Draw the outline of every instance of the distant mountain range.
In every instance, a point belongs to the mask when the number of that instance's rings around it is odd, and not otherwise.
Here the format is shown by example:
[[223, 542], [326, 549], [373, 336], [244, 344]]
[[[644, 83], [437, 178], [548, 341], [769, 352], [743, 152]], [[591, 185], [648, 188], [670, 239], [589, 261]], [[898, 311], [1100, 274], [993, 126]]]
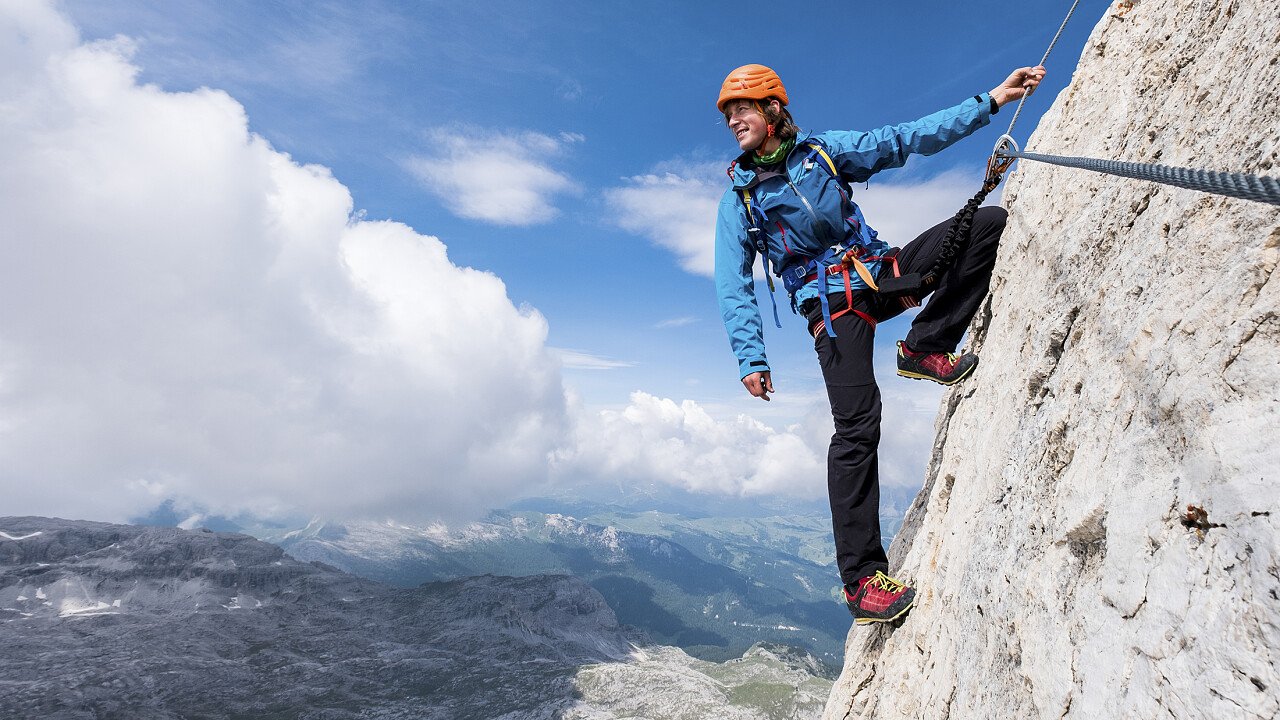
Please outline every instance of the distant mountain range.
[[[262, 536], [301, 560], [322, 562], [360, 576], [408, 588], [429, 581], [477, 575], [571, 574], [600, 592], [622, 623], [642, 628], [657, 641], [678, 646], [705, 660], [727, 660], [761, 640], [809, 649], [836, 664], [850, 623], [848, 613], [835, 601], [832, 569], [793, 554], [819, 542], [824, 532], [820, 519], [782, 518], [741, 521], [716, 520], [717, 527], [662, 514], [593, 516], [590, 522], [555, 513], [507, 511], [459, 528], [366, 522], [315, 522], [299, 530]], [[642, 527], [649, 532], [633, 532], [627, 527]]]
[[[621, 624], [600, 593], [575, 578], [563, 576], [474, 577], [404, 589], [357, 577], [319, 562], [300, 562], [277, 547], [245, 535], [26, 517], [0, 519], [0, 642], [6, 650], [5, 672], [0, 677], [0, 717], [52, 717], [501, 718], [605, 719], [619, 717], [802, 718], [819, 714], [830, 686], [815, 658], [783, 648], [758, 645], [723, 665], [698, 660], [673, 647], [653, 646], [643, 634]], [[617, 547], [635, 553], [631, 539], [621, 532]]]
[[[839, 582], [834, 563], [829, 517], [824, 509], [777, 507], [771, 509], [805, 512], [785, 515], [765, 515], [770, 508], [752, 507], [740, 501], [732, 510], [748, 514], [744, 517], [698, 514], [689, 504], [667, 496], [659, 503], [666, 511], [630, 509], [654, 504], [648, 497], [627, 504], [552, 498], [530, 499], [464, 527], [423, 526], [394, 522], [337, 522], [316, 520], [300, 528], [250, 527], [245, 531], [277, 544], [299, 559], [321, 561], [360, 576], [402, 586], [482, 574], [516, 575], [562, 573], [581, 578], [602, 594], [622, 623], [641, 628], [658, 642], [677, 646], [698, 657], [718, 662], [739, 656], [757, 641], [802, 648], [820, 657], [832, 671], [839, 669], [850, 618], [838, 598]], [[902, 514], [887, 502], [883, 520], [888, 541]]]

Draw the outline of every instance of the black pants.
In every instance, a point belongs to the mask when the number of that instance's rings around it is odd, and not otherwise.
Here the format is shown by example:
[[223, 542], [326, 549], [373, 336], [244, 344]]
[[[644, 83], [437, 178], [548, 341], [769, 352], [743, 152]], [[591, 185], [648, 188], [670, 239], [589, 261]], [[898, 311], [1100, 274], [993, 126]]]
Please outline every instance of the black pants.
[[[828, 457], [828, 484], [838, 567], [845, 584], [889, 568], [881, 540], [877, 451], [880, 435], [881, 401], [872, 366], [874, 326], [852, 312], [833, 320], [836, 339], [821, 331], [814, 341], [825, 381], [835, 426]], [[930, 352], [953, 352], [988, 291], [999, 240], [1008, 214], [1000, 207], [983, 207], [976, 212], [969, 245], [943, 277], [912, 325], [905, 341], [911, 349]], [[928, 271], [938, 257], [950, 220], [927, 230], [898, 253], [899, 268], [903, 273]], [[896, 316], [906, 308], [896, 299], [886, 299], [866, 291], [854, 294], [854, 307], [880, 321]], [[842, 292], [829, 297], [833, 314], [847, 305]], [[806, 308], [811, 329], [821, 320], [821, 310], [816, 307]], [[886, 266], [880, 276], [893, 273]]]

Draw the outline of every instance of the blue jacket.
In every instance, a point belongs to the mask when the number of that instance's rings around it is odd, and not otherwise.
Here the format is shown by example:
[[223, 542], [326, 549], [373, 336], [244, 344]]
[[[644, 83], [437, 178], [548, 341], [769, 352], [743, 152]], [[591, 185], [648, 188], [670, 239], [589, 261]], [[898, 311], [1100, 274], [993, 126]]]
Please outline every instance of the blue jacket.
[[[768, 261], [773, 270], [780, 273], [819, 254], [836, 243], [858, 242], [875, 256], [890, 248], [863, 220], [856, 203], [850, 206], [857, 223], [846, 220], [840, 184], [864, 182], [880, 170], [902, 166], [912, 152], [930, 156], [989, 123], [992, 104], [989, 95], [985, 93], [916, 121], [865, 131], [829, 131], [811, 135], [801, 134], [785, 162], [787, 179], [776, 173], [759, 176], [749, 162], [750, 152], [743, 155], [732, 169], [733, 187], [726, 191], [719, 205], [715, 245], [715, 279], [721, 312], [742, 377], [751, 373], [769, 370], [763, 341], [761, 315], [756, 300], [752, 271], [757, 255], [741, 191], [749, 188], [755, 206], [764, 213], [756, 221], [766, 239]], [[841, 177], [834, 178], [822, 159], [813, 157], [807, 142], [821, 145], [833, 161]], [[796, 304], [817, 296], [820, 280], [812, 280], [795, 293]], [[828, 280], [828, 292], [844, 292], [844, 278], [835, 275]], [[855, 291], [867, 288], [856, 275], [850, 276]], [[878, 263], [867, 264], [873, 274], [878, 273]]]

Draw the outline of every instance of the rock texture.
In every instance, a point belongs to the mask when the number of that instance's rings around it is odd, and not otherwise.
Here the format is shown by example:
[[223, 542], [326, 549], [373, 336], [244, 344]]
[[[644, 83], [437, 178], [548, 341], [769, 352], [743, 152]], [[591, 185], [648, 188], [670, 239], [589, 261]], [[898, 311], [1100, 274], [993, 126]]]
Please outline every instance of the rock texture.
[[578, 673], [577, 686], [582, 695], [582, 704], [565, 712], [561, 720], [604, 720], [608, 718], [644, 718], [656, 720], [803, 720], [820, 716], [832, 682], [815, 674], [824, 670], [817, 662], [784, 647], [759, 644], [750, 649], [740, 658], [719, 664], [695, 659], [675, 648], [657, 646], [636, 653], [629, 662], [588, 666]]
[[[1004, 199], [1011, 214], [988, 304], [971, 329], [971, 346], [983, 356], [976, 376], [944, 397], [929, 475], [891, 551], [894, 569], [920, 585], [918, 606], [902, 626], [851, 630], [844, 670], [826, 706], [826, 718], [1097, 718], [1274, 718], [1280, 711], [1280, 315], [1280, 210], [1271, 206], [1041, 164], [1023, 163], [1009, 180]], [[1277, 175], [1280, 128], [1280, 6], [1275, 1], [1138, 0], [1113, 4], [1092, 33], [1071, 84], [1058, 98], [1026, 145], [1035, 151]], [[1190, 503], [1208, 513], [1189, 527], [1183, 520]]]

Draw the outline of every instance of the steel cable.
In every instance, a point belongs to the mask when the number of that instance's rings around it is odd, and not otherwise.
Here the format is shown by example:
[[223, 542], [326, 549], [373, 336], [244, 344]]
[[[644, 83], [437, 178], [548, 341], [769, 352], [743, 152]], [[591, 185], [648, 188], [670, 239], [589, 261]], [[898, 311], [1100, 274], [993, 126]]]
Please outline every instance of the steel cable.
[[[1043, 67], [1077, 7], [1079, 0], [1075, 0], [1050, 43], [1038, 65]], [[1021, 97], [1015, 111], [1008, 128], [1005, 134], [1011, 136], [1012, 132], [1021, 112], [1024, 103], [1029, 96], [1034, 93], [1034, 89], [1032, 92], [1026, 93]]]
[[[967, 246], [970, 239], [972, 222], [976, 211], [989, 194], [1000, 183], [1006, 164], [1002, 169], [989, 162], [987, 177], [982, 188], [955, 216], [941, 245], [939, 256], [933, 265], [923, 276], [924, 285], [929, 286], [939, 281], [954, 262], [956, 258]], [[1046, 50], [1039, 65], [1044, 65], [1063, 32], [1080, 1], [1074, 0], [1069, 10]], [[1009, 136], [1020, 115], [1023, 105], [1032, 92], [1025, 92], [1020, 99], [1005, 137]]]
[[1188, 168], [1078, 157], [1048, 155], [1018, 151], [998, 150], [996, 156], [1004, 158], [1017, 158], [1166, 184], [1183, 188], [1276, 205], [1280, 205], [1280, 180], [1271, 177]]

